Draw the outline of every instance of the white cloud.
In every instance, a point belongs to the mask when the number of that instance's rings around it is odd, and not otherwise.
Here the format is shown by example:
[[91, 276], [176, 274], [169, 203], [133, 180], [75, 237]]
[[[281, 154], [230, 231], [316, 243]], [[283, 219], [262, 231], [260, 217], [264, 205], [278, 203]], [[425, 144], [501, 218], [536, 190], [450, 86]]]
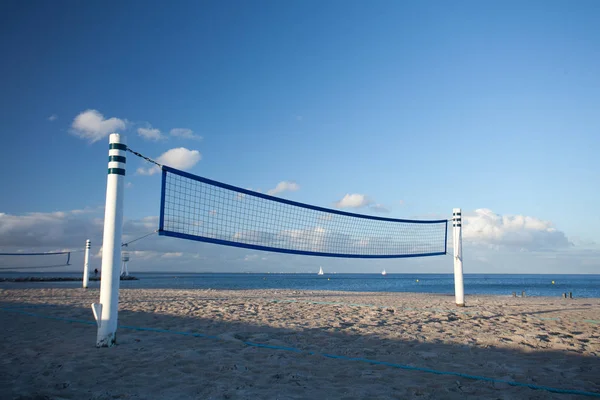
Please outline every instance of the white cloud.
[[130, 260], [149, 260], [154, 259], [161, 254], [154, 251], [148, 251], [140, 250], [142, 251], [137, 250], [139, 251], [130, 251]]
[[145, 175], [150, 176], [160, 172], [160, 167], [154, 165], [148, 168], [140, 167], [135, 172], [140, 175]]
[[300, 248], [304, 250], [318, 252], [333, 252], [332, 245], [335, 241], [335, 235], [333, 235], [324, 228], [320, 226], [315, 226], [314, 228], [289, 230], [284, 230], [279, 233], [279, 236], [289, 245]]
[[267, 191], [267, 194], [271, 195], [275, 195], [286, 191], [296, 191], [300, 189], [299, 185], [294, 182], [284, 181], [278, 183], [276, 187]]
[[[564, 234], [554, 228], [550, 222], [527, 216], [501, 216], [484, 209], [463, 213], [465, 273], [516, 273], [525, 271], [533, 273], [596, 273], [600, 264], [600, 247], [596, 243], [581, 239], [572, 246], [568, 245]], [[155, 234], [129, 244], [127, 248], [131, 257], [129, 269], [134, 276], [137, 271], [191, 271], [264, 272], [268, 271], [305, 272], [318, 269], [318, 258], [273, 253], [251, 252], [247, 250], [166, 237]], [[86, 238], [92, 241], [93, 258], [90, 267], [100, 269], [103, 222], [103, 207], [93, 207], [76, 210], [16, 215], [0, 213], [0, 252], [34, 252], [57, 251], [64, 249], [83, 250]], [[368, 232], [352, 237], [334, 232], [327, 221], [319, 221], [315, 226], [271, 232], [245, 231], [232, 235], [238, 240], [259, 244], [278, 244], [316, 251], [334, 250], [340, 243], [349, 241], [355, 246], [366, 246], [383, 249], [390, 245], [388, 238], [372, 237]], [[400, 267], [394, 259], [387, 264], [382, 260], [365, 261], [344, 259], [331, 259], [325, 271], [352, 272], [365, 272], [365, 268], [372, 271], [385, 267], [389, 272], [392, 266], [400, 272], [452, 272], [452, 259], [447, 257], [428, 257], [405, 260]], [[123, 242], [130, 242], [156, 230], [158, 226], [158, 216], [150, 216], [139, 219], [125, 219], [123, 226]], [[60, 267], [61, 271], [81, 271], [83, 263], [83, 251], [71, 253], [71, 267]], [[7, 260], [0, 257], [0, 267], [8, 266]], [[23, 263], [31, 263], [30, 257], [24, 257]], [[525, 235], [510, 236], [525, 231]], [[231, 239], [231, 235], [217, 238]], [[132, 211], [125, 209], [125, 216]], [[262, 256], [268, 254], [268, 261]]]
[[53, 114], [49, 117], [48, 118], [49, 121], [54, 121], [58, 119], [58, 116], [56, 114]]
[[172, 128], [170, 132], [171, 137], [172, 136], [177, 137], [185, 139], [190, 139], [201, 140], [202, 138], [201, 136], [197, 135], [195, 135], [193, 131], [191, 129], [185, 128]]
[[[191, 150], [182, 147], [171, 149], [159, 156], [156, 160], [159, 164], [170, 166], [170, 167], [182, 170], [188, 170], [197, 164], [201, 159], [201, 155], [199, 151], [195, 150]], [[141, 167], [137, 169], [137, 173], [143, 175], [152, 175], [160, 172], [160, 168], [155, 165], [146, 169]]]
[[[148, 216], [140, 219], [134, 220], [125, 219], [123, 227], [124, 232], [133, 232], [133, 235], [140, 233], [147, 233], [152, 230], [156, 229], [158, 226], [159, 220], [157, 216]], [[128, 237], [126, 233], [124, 233], [125, 242], [134, 239], [134, 237]]]
[[104, 138], [110, 134], [116, 131], [125, 129], [127, 121], [114, 117], [107, 119], [100, 113], [97, 110], [89, 109], [76, 116], [72, 124], [72, 133], [81, 138], [88, 140], [93, 143]]
[[138, 135], [147, 140], [151, 140], [156, 141], [163, 139], [164, 139], [164, 137], [161, 133], [159, 129], [153, 128], [151, 126], [147, 128], [138, 128], [137, 131]]
[[163, 258], [177, 258], [182, 256], [184, 254], [181, 252], [167, 252], [162, 255]]
[[76, 248], [84, 247], [85, 240], [92, 236], [98, 236], [102, 230], [102, 224], [95, 219], [90, 219], [88, 215], [96, 211], [90, 210], [73, 210], [73, 211], [45, 213], [30, 213], [23, 215], [0, 214], [0, 247], [7, 248], [19, 247], [24, 248], [54, 247], [58, 246], [62, 248], [72, 246]]
[[278, 240], [276, 234], [271, 232], [267, 232], [255, 230], [246, 230], [244, 231], [239, 231], [234, 233], [231, 237], [232, 240], [240, 242], [260, 244], [271, 244]]
[[97, 207], [87, 207], [83, 209], [76, 209], [68, 212], [74, 215], [91, 214], [105, 211], [104, 210], [104, 206], [101, 206]]
[[335, 206], [339, 208], [358, 208], [366, 206], [373, 202], [365, 195], [361, 194], [347, 194], [339, 201], [334, 203]]
[[496, 249], [504, 247], [528, 250], [553, 250], [568, 247], [572, 245], [563, 232], [556, 230], [550, 221], [544, 221], [534, 217], [521, 215], [499, 215], [488, 209], [478, 209], [471, 213], [463, 213], [463, 239], [467, 242], [483, 245]]

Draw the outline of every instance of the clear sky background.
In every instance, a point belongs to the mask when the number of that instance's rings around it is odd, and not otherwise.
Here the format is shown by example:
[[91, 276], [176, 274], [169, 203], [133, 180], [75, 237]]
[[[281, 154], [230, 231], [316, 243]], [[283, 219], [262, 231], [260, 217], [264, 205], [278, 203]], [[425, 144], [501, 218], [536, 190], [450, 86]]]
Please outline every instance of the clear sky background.
[[[344, 206], [345, 210], [401, 218], [450, 218], [453, 206], [464, 209], [465, 272], [598, 273], [600, 269], [600, 215], [597, 211], [600, 191], [600, 7], [597, 1], [429, 1], [176, 1], [60, 1], [4, 1], [0, 3], [0, 129], [3, 144], [2, 193], [0, 197], [0, 252], [81, 248], [88, 237], [99, 251], [105, 195], [108, 133], [123, 133], [132, 149], [194, 174], [264, 192], [280, 187], [278, 196], [326, 207]], [[376, 272], [385, 267], [390, 272], [452, 272], [450, 256], [416, 260], [350, 261], [261, 253], [152, 236], [133, 247], [131, 270], [250, 271], [309, 272], [323, 268], [340, 272]], [[125, 207], [125, 238], [134, 238], [157, 228], [160, 174], [148, 175], [148, 164], [129, 155]], [[355, 202], [343, 202], [344, 196], [354, 194]]]

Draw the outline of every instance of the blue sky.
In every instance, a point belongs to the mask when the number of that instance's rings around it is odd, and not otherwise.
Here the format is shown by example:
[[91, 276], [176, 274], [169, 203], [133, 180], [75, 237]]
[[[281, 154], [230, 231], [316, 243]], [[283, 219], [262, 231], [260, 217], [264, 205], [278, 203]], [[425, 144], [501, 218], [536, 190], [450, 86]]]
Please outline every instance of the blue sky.
[[[102, 217], [106, 182], [107, 127], [117, 127], [133, 149], [154, 158], [180, 146], [199, 153], [200, 159], [187, 171], [238, 186], [267, 191], [281, 182], [295, 182], [299, 189], [279, 194], [297, 201], [330, 207], [348, 194], [360, 194], [387, 208], [391, 217], [451, 216], [452, 207], [459, 207], [473, 220], [464, 240], [483, 254], [472, 259], [473, 272], [503, 272], [506, 258], [514, 268], [541, 272], [568, 263], [579, 272], [592, 272], [600, 266], [598, 197], [600, 132], [600, 31], [597, 26], [600, 9], [595, 1], [475, 2], [326, 1], [178, 2], [171, 4], [149, 1], [103, 2], [38, 2], [4, 1], [0, 7], [0, 131], [4, 145], [3, 194], [0, 198], [0, 235], [15, 237], [48, 236], [46, 221], [52, 219], [65, 235], [75, 236], [65, 218], [89, 224]], [[129, 156], [125, 215], [135, 222], [158, 214], [159, 176], [135, 173], [144, 163]], [[545, 240], [550, 248], [557, 233], [572, 244], [541, 255], [530, 252]], [[244, 260], [247, 255], [239, 250], [210, 246], [210, 252], [228, 252]], [[299, 260], [305, 269], [324, 262], [311, 257]], [[208, 246], [192, 243], [180, 251], [185, 255]], [[185, 129], [195, 139], [170, 135], [171, 129]], [[451, 260], [440, 261], [436, 271], [451, 271]], [[0, 250], [10, 246], [0, 238]], [[95, 143], [85, 133], [94, 132]]]

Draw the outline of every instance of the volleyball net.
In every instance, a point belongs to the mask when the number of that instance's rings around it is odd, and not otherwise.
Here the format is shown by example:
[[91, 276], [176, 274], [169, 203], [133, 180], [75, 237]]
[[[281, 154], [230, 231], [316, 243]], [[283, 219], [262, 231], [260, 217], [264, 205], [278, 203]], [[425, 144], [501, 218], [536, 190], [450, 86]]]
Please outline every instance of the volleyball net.
[[419, 220], [397, 219], [352, 213], [300, 203], [237, 187], [191, 174], [166, 166], [162, 166], [162, 186], [159, 225], [159, 235], [251, 249], [312, 256], [356, 258], [396, 258], [444, 255], [447, 251], [447, 220]]
[[0, 253], [0, 270], [14, 270], [37, 269], [49, 269], [69, 266], [71, 261], [71, 251], [60, 251], [58, 252], [37, 252], [28, 253], [24, 252], [10, 253]]
[[[123, 202], [128, 151], [153, 164], [162, 171], [161, 198], [158, 235], [250, 249], [311, 256], [362, 258], [393, 258], [443, 255], [447, 253], [447, 220], [409, 220], [357, 214], [300, 203], [237, 187], [198, 176], [163, 165], [129, 148], [119, 134], [110, 134], [102, 259], [102, 277], [99, 302], [91, 305], [98, 327], [96, 347], [110, 347], [116, 343], [119, 280], [118, 271], [122, 242]], [[462, 269], [461, 259], [455, 256], [455, 274]], [[464, 305], [457, 293], [457, 304]]]

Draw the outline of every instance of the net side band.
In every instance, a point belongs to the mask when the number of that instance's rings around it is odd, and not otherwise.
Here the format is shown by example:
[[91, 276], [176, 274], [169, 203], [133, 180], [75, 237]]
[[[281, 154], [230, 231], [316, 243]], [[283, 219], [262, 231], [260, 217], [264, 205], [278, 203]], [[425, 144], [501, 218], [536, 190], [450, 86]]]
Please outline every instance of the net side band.
[[289, 249], [265, 246], [251, 244], [204, 237], [169, 231], [160, 231], [157, 233], [161, 236], [165, 236], [209, 243], [244, 248], [254, 250], [276, 252], [290, 254], [341, 258], [383, 259], [400, 258], [409, 258], [446, 255], [446, 252], [438, 252], [415, 254], [393, 255], [381, 255], [359, 254], [346, 254], [319, 252]]

